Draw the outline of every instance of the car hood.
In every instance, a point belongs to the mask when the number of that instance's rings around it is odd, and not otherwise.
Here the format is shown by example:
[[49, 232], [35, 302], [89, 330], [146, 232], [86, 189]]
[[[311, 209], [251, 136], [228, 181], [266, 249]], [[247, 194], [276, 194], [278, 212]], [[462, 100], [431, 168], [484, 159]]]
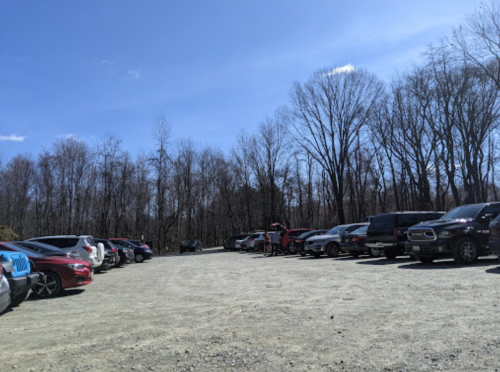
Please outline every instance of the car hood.
[[418, 228], [430, 228], [437, 229], [435, 228], [441, 229], [448, 228], [454, 226], [460, 226], [465, 224], [471, 221], [470, 219], [454, 219], [450, 220], [440, 220], [426, 221], [413, 226], [409, 229]]
[[317, 241], [321, 241], [327, 239], [338, 238], [341, 236], [337, 234], [333, 234], [329, 235], [325, 234], [324, 235], [320, 235], [311, 237], [306, 239], [307, 241], [312, 242]]

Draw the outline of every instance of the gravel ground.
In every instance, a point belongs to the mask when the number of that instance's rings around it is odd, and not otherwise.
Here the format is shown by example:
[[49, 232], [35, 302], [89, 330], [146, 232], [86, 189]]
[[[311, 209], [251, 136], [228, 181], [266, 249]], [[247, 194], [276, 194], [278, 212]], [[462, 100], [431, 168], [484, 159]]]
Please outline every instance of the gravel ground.
[[497, 259], [487, 258], [470, 267], [458, 267], [451, 261], [440, 261], [426, 265], [402, 258], [395, 260], [340, 257], [336, 259], [292, 256], [266, 257], [256, 253], [224, 252], [218, 248], [197, 253], [159, 257], [142, 264], [133, 264], [96, 275], [93, 283], [81, 289], [67, 290], [58, 298], [43, 300], [29, 299], [13, 310], [0, 317], [1, 344], [0, 351], [0, 371], [327, 371], [500, 371], [500, 264]]

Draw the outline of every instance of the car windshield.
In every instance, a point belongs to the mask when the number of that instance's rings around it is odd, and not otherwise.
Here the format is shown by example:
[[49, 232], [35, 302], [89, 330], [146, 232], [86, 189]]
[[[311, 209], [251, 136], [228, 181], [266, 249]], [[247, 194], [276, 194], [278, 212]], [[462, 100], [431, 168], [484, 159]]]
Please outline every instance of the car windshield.
[[462, 206], [455, 208], [448, 212], [439, 219], [441, 220], [464, 219], [471, 219], [475, 218], [480, 211], [485, 205], [465, 205], [467, 206]]
[[[1, 243], [6, 247], [8, 247], [16, 251], [23, 253], [25, 253], [28, 257], [33, 258], [42, 258], [46, 257], [45, 255], [38, 253], [35, 252], [31, 250], [16, 244], [10, 243]], [[1, 244], [0, 246], [0, 251], [1, 249]]]
[[364, 226], [363, 226], [351, 232], [351, 234], [366, 234], [366, 233], [368, 229], [368, 225]]
[[327, 235], [338, 235], [342, 233], [347, 227], [347, 225], [340, 225], [331, 229], [324, 234]]

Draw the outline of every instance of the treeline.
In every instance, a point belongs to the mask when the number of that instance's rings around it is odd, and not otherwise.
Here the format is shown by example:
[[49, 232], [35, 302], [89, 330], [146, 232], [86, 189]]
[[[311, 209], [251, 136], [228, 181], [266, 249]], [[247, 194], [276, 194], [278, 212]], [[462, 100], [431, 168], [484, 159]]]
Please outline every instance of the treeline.
[[143, 237], [160, 253], [176, 250], [181, 240], [200, 239], [206, 247], [220, 245], [229, 234], [264, 229], [272, 222], [280, 222], [290, 227], [329, 228], [338, 223], [361, 221], [369, 215], [396, 210], [447, 210], [458, 205], [497, 200], [499, 191], [496, 185], [498, 145], [500, 74], [500, 15], [498, 2], [493, 2], [466, 18], [465, 24], [454, 32], [453, 37], [427, 47], [423, 63], [385, 83], [366, 70], [334, 68], [318, 70], [307, 81], [293, 83], [288, 103], [262, 122], [254, 133], [241, 131], [231, 152], [225, 153], [213, 147], [201, 148], [189, 140], [172, 141], [169, 123], [161, 116], [154, 124], [154, 148], [132, 158], [116, 136], [109, 135], [93, 147], [76, 138], [60, 139], [36, 158], [20, 154], [0, 167], [0, 225], [8, 225], [22, 238], [53, 234], [90, 234], [100, 237]]

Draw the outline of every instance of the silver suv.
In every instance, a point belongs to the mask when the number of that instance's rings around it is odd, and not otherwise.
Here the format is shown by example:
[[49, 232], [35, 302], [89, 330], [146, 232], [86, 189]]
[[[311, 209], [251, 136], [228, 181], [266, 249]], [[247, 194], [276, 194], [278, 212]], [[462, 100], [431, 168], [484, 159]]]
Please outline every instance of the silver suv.
[[340, 251], [340, 235], [351, 232], [363, 226], [368, 226], [370, 223], [357, 223], [351, 224], [339, 225], [329, 230], [323, 235], [317, 235], [306, 239], [304, 247], [305, 251], [317, 258], [326, 253], [330, 257], [337, 257]]
[[27, 241], [35, 241], [55, 246], [69, 252], [72, 251], [78, 251], [80, 255], [80, 258], [89, 262], [96, 268], [101, 265], [105, 255], [105, 249], [103, 244], [101, 243], [96, 244], [91, 235], [59, 235], [57, 236], [47, 236], [28, 239]]

